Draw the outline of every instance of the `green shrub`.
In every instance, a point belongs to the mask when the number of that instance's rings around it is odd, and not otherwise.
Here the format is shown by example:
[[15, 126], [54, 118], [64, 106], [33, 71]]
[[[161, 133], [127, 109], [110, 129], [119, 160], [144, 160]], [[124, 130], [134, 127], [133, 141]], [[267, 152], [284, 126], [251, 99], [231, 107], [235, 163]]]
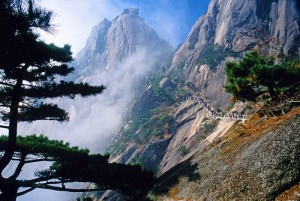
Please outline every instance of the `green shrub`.
[[189, 150], [184, 146], [182, 146], [178, 149], [178, 153], [183, 156], [187, 154], [188, 154]]
[[226, 57], [230, 56], [234, 56], [234, 57], [238, 56], [238, 53], [234, 52], [232, 49], [217, 45], [209, 45], [205, 48], [204, 48], [202, 52], [200, 53], [198, 61], [199, 64], [206, 64], [211, 68], [209, 69], [215, 70], [217, 66], [218, 65], [223, 61], [224, 61]]

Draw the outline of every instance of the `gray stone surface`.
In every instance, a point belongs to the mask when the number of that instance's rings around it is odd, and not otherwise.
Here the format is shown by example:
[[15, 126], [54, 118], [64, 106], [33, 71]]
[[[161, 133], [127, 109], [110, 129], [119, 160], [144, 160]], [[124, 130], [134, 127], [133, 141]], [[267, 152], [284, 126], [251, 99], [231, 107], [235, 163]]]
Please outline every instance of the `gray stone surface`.
[[222, 62], [216, 72], [199, 65], [198, 60], [201, 53], [208, 45], [218, 45], [230, 48], [238, 52], [248, 51], [259, 43], [267, 47], [271, 54], [281, 50], [285, 53], [291, 51], [295, 51], [299, 48], [300, 26], [300, 20], [299, 7], [296, 6], [297, 0], [277, 0], [259, 1], [247, 0], [243, 1], [237, 0], [211, 0], [207, 13], [196, 22], [187, 38], [175, 55], [173, 59], [170, 71], [184, 63], [183, 73], [185, 77], [186, 82], [192, 82], [200, 90], [202, 90], [204, 95], [210, 98], [215, 97], [213, 103], [221, 105], [228, 104], [229, 95], [225, 93], [223, 88], [224, 82], [224, 68], [225, 62]]
[[168, 192], [172, 187], [177, 189], [177, 197], [193, 200], [274, 200], [278, 194], [291, 187], [299, 182], [300, 174], [299, 168], [300, 166], [300, 126], [300, 115], [297, 115], [278, 126], [263, 134], [259, 135], [259, 137], [237, 146], [237, 142], [224, 140], [217, 145], [201, 151], [196, 154], [190, 159], [177, 166], [161, 177], [159, 182], [149, 195], [156, 201], [170, 199]]

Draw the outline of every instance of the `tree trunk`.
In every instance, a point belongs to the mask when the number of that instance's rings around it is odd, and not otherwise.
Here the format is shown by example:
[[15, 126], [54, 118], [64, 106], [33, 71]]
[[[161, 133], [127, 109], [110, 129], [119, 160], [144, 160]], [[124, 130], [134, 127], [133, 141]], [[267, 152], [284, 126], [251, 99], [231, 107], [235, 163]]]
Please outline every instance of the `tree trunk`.
[[2, 158], [0, 158], [0, 174], [1, 176], [2, 172], [12, 159], [15, 149], [16, 145], [17, 133], [18, 111], [18, 110], [20, 99], [22, 86], [23, 78], [23, 74], [25, 70], [26, 72], [26, 68], [22, 68], [19, 72], [16, 84], [13, 90], [12, 98], [11, 99], [9, 123], [9, 130], [7, 146], [4, 154]]
[[0, 188], [0, 189], [2, 193], [1, 195], [0, 193], [0, 201], [16, 201], [18, 188], [15, 184], [11, 184], [10, 182], [3, 182]]

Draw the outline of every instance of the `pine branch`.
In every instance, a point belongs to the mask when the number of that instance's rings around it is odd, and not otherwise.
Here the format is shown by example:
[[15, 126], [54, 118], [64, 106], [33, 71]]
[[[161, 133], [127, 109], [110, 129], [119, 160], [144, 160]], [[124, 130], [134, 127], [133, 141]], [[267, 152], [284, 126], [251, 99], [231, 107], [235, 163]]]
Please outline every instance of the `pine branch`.
[[[26, 164], [41, 162], [53, 162], [58, 161], [58, 159], [50, 158], [44, 158], [42, 159], [34, 159], [26, 160], [25, 159], [24, 164]], [[11, 160], [16, 161], [21, 161], [21, 159], [19, 158], [14, 158]]]
[[52, 176], [41, 177], [29, 180], [18, 181], [20, 187], [34, 187], [37, 183], [44, 182], [55, 179], [59, 177], [58, 175], [50, 175]]
[[67, 65], [63, 63], [64, 64], [58, 65], [51, 65], [53, 64], [46, 65], [42, 64], [41, 66], [35, 66], [36, 68], [26, 72], [24, 80], [28, 81], [29, 82], [45, 82], [50, 81], [52, 82], [56, 75], [57, 76], [66, 76], [70, 73], [74, 71], [74, 68]]
[[26, 155], [24, 154], [22, 154], [20, 160], [20, 161], [14, 173], [11, 177], [8, 178], [12, 180], [18, 179], [17, 178], [20, 174], [25, 163], [25, 161]]
[[41, 185], [49, 185], [58, 184], [67, 183], [71, 183], [75, 181], [71, 180], [64, 180], [63, 183], [60, 179], [60, 181], [48, 181], [44, 183], [38, 183]]
[[58, 105], [52, 104], [45, 104], [43, 103], [35, 107], [33, 105], [31, 108], [25, 107], [26, 108], [21, 108], [21, 110], [19, 113], [19, 121], [26, 121], [30, 122], [38, 120], [54, 120], [62, 122], [62, 121], [66, 121], [70, 118], [68, 118], [68, 114], [62, 109], [57, 106]]
[[74, 98], [76, 94], [77, 95], [81, 95], [83, 97], [93, 95], [101, 94], [105, 88], [102, 84], [102, 86], [91, 86], [86, 83], [82, 83], [66, 82], [62, 81], [59, 83], [45, 84], [44, 86], [27, 89], [23, 89], [23, 96], [27, 97], [36, 98], [53, 98], [65, 96], [65, 97]]
[[0, 81], [0, 85], [9, 86], [10, 87], [14, 87], [15, 85], [4, 82]]
[[18, 191], [17, 196], [21, 196], [32, 191], [36, 189], [35, 187], [32, 187], [28, 189], [21, 192], [19, 192]]
[[9, 126], [0, 125], [0, 128], [9, 129]]
[[112, 190], [117, 191], [119, 190], [112, 189], [108, 187], [99, 188], [93, 189], [75, 189], [63, 187], [54, 186], [42, 184], [37, 184], [33, 186], [36, 188], [45, 189], [58, 191], [73, 192], [92, 192], [97, 191]]
[[41, 159], [29, 160], [25, 161], [25, 164], [27, 164], [39, 162], [54, 162], [59, 160], [52, 158], [53, 159], [44, 158], [45, 159]]

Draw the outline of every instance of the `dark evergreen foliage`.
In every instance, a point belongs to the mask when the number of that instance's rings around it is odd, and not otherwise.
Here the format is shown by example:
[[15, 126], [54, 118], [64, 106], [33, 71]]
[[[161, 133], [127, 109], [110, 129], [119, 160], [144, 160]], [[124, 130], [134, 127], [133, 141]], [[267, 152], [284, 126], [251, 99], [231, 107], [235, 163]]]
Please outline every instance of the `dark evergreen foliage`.
[[203, 64], [207, 64], [211, 70], [216, 70], [216, 68], [221, 62], [225, 60], [226, 57], [237, 57], [238, 55], [238, 53], [233, 51], [232, 49], [224, 47], [217, 45], [209, 45], [205, 48], [203, 48], [203, 50], [200, 54], [199, 56], [198, 63]]
[[246, 54], [242, 60], [238, 62], [228, 62], [225, 69], [227, 78], [227, 83], [225, 87], [225, 90], [230, 93], [238, 100], [246, 101], [244, 100], [254, 101], [258, 98], [269, 99], [276, 100], [283, 93], [290, 89], [294, 86], [299, 84], [300, 72], [300, 61], [293, 59], [294, 60], [284, 58], [280, 60], [275, 61], [275, 59], [271, 57], [266, 57], [261, 55], [257, 52], [253, 51]]
[[[120, 191], [130, 196], [135, 196], [136, 193], [145, 190], [151, 184], [152, 176], [149, 172], [144, 171], [140, 166], [134, 165], [126, 165], [122, 164], [108, 163], [108, 156], [103, 156], [99, 154], [89, 154], [89, 150], [76, 147], [70, 147], [69, 144], [62, 141], [54, 140], [50, 140], [45, 136], [39, 135], [41, 136], [31, 135], [33, 136], [19, 137], [17, 139], [17, 145], [14, 153], [13, 160], [19, 162], [17, 169], [12, 177], [17, 177], [20, 173], [24, 165], [29, 164], [38, 163], [44, 161], [50, 162], [53, 164], [47, 169], [43, 170], [39, 170], [35, 172], [36, 179], [22, 180], [16, 180], [16, 187], [27, 190], [33, 190], [37, 188], [54, 190], [75, 192], [86, 191], [105, 190], [110, 189]], [[97, 189], [72, 189], [67, 187], [66, 185], [73, 182], [93, 182], [98, 184]], [[7, 145], [8, 136], [0, 136], [0, 152], [4, 151]], [[52, 184], [61, 184], [61, 186], [54, 185]], [[21, 195], [23, 191], [22, 191], [17, 194]]]

